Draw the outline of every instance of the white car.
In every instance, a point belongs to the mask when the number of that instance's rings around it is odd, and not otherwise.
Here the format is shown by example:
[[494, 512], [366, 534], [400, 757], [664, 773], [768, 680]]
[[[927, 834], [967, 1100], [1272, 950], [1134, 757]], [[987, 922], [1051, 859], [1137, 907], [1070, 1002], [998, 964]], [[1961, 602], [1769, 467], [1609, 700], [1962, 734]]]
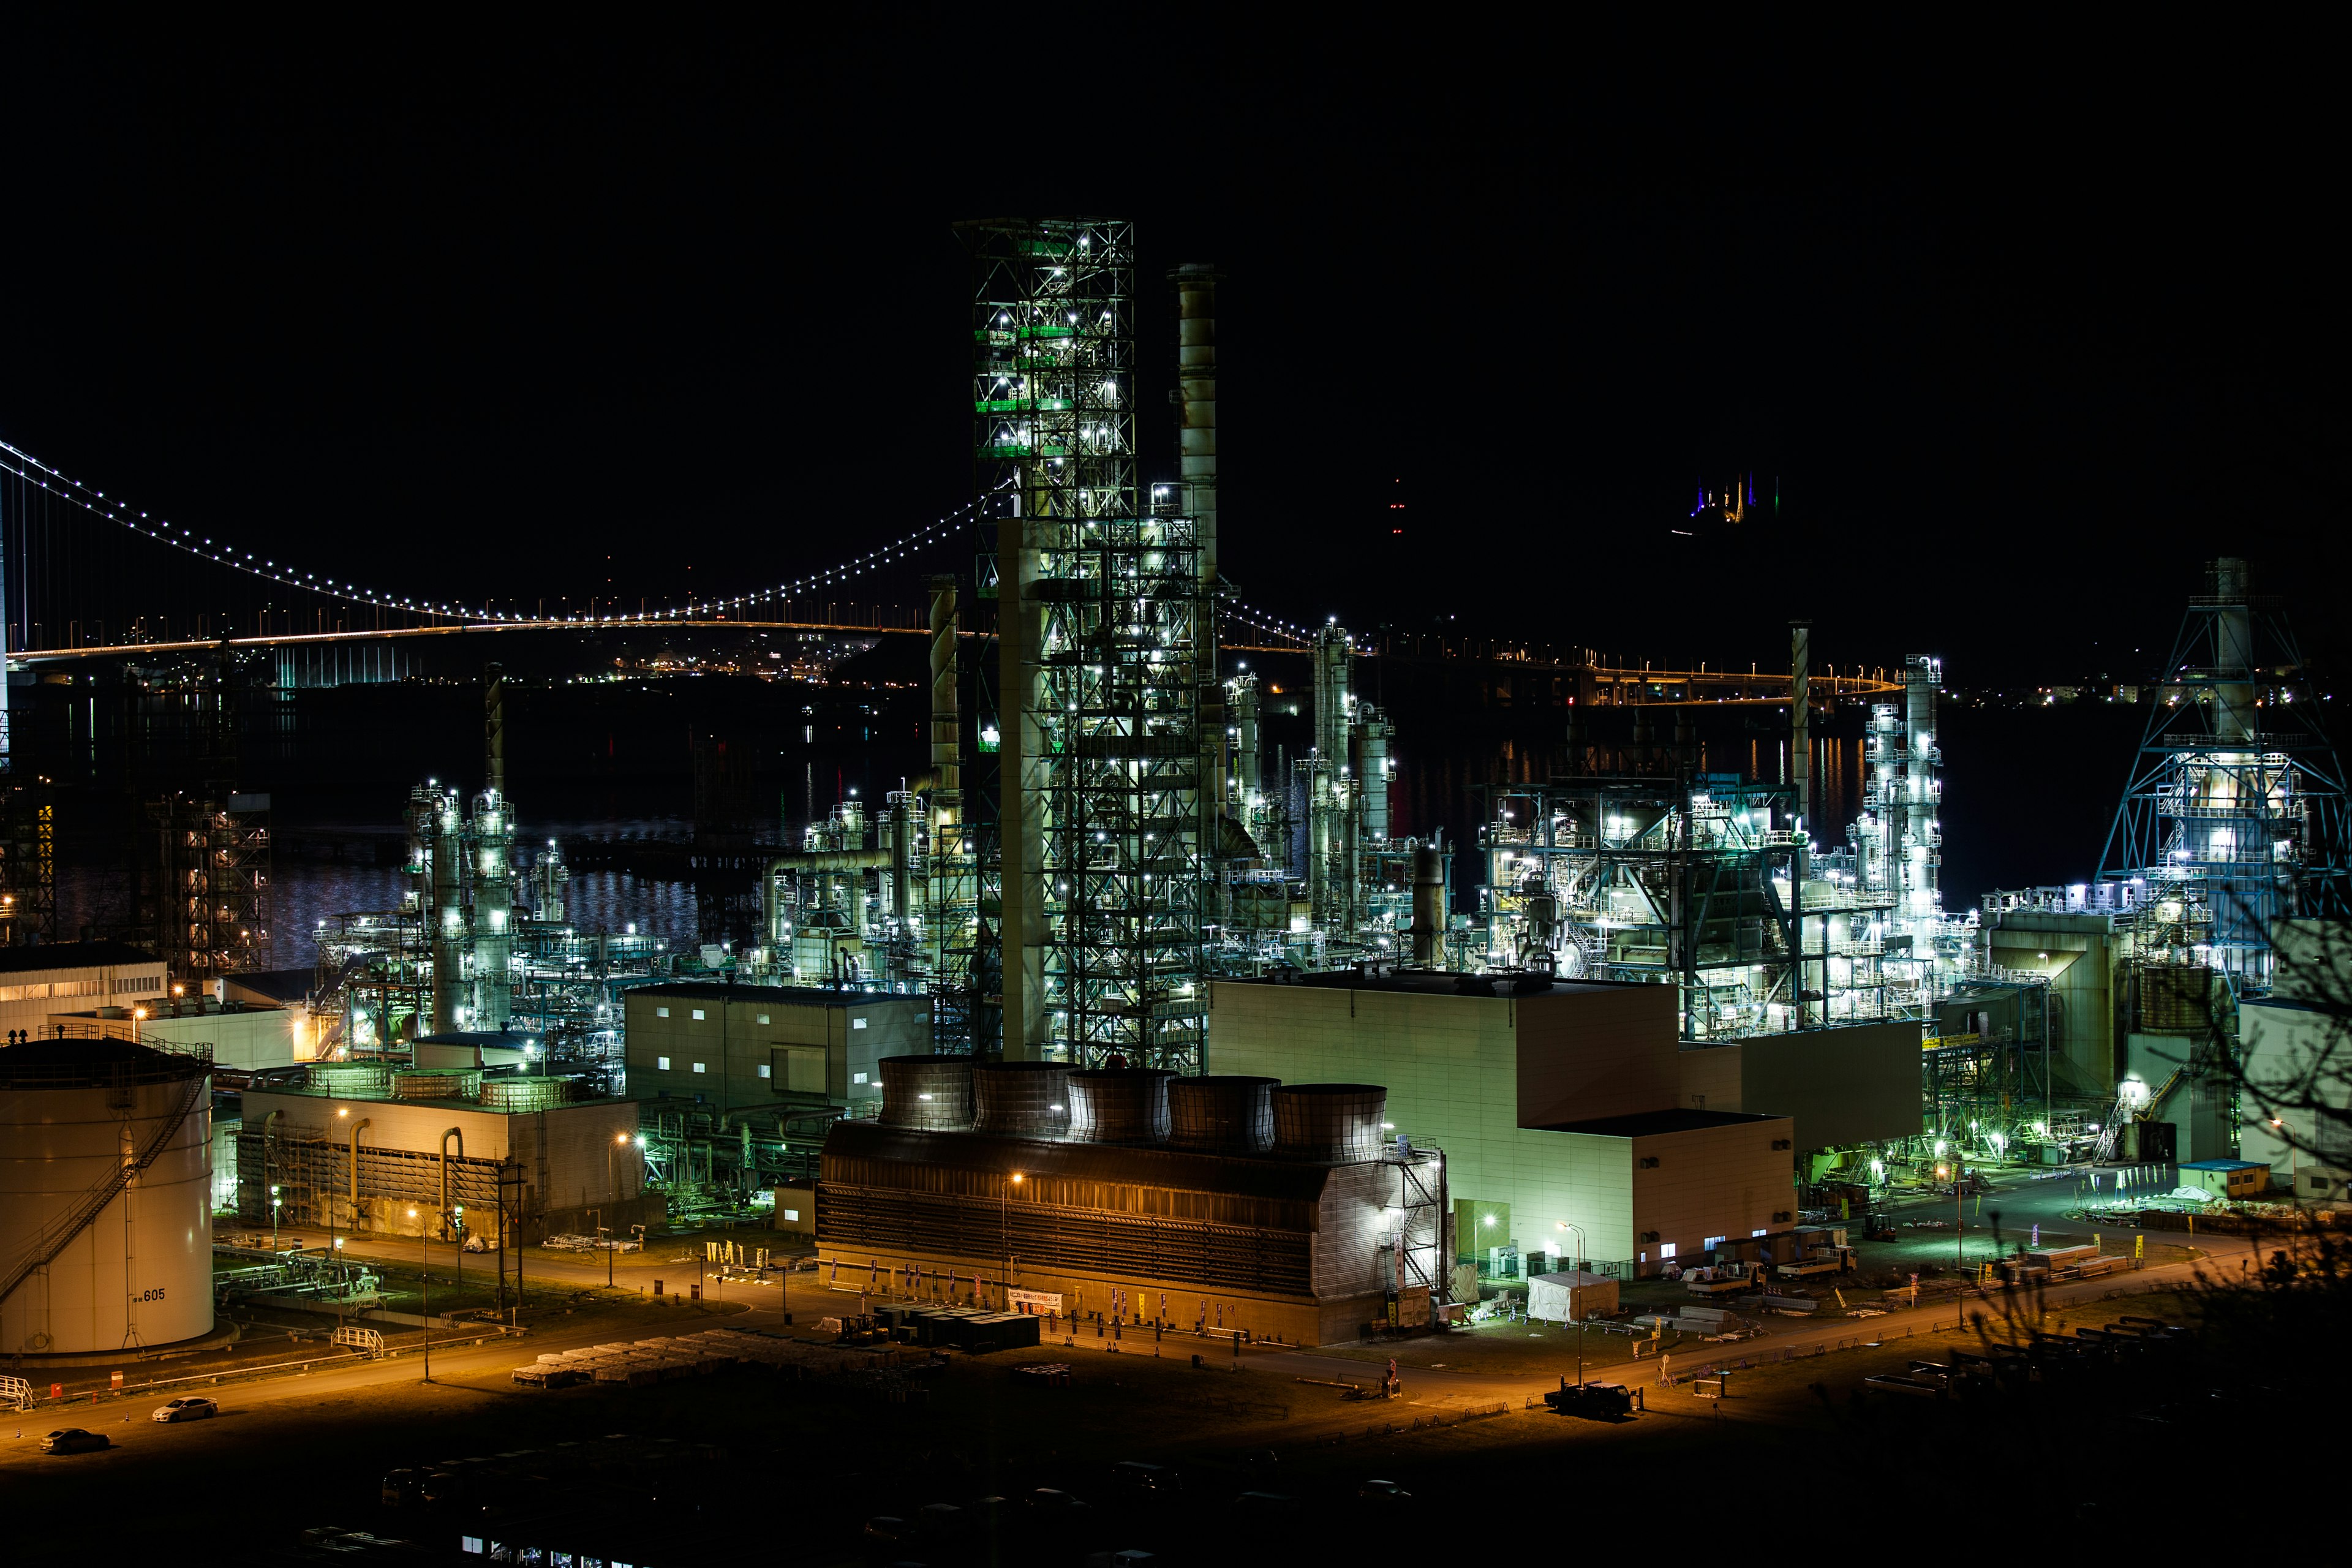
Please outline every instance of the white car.
[[218, 1415], [219, 1408], [215, 1401], [205, 1397], [190, 1396], [173, 1399], [152, 1412], [152, 1420], [163, 1423], [208, 1418]]

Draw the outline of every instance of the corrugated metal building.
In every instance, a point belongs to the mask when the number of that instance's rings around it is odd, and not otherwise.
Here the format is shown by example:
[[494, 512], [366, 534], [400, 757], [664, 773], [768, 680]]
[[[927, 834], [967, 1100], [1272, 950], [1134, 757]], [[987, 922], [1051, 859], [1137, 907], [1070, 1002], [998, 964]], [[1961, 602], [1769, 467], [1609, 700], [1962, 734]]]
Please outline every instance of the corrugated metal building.
[[[887, 1123], [924, 1118], [919, 1087], [893, 1084], [887, 1061], [885, 1122], [842, 1121], [828, 1133], [814, 1205], [822, 1278], [835, 1289], [887, 1297], [965, 1300], [1189, 1331], [1203, 1325], [1312, 1344], [1355, 1339], [1374, 1321], [1426, 1320], [1433, 1287], [1443, 1295], [1438, 1250], [1444, 1190], [1442, 1155], [1381, 1142], [1382, 1091], [1358, 1085], [1276, 1089], [1269, 1080], [1175, 1080], [1181, 1109], [1171, 1127], [1165, 1110], [1134, 1124], [1087, 1120], [1088, 1080], [1145, 1080], [1139, 1090], [1167, 1104], [1168, 1074], [1076, 1073], [1046, 1064], [1018, 1064], [1055, 1081], [1037, 1105], [1038, 1123], [1020, 1131], [956, 1130], [961, 1110], [942, 1110], [945, 1131]], [[1283, 1103], [1284, 1132], [1182, 1110], [1183, 1101], [1229, 1092]]]

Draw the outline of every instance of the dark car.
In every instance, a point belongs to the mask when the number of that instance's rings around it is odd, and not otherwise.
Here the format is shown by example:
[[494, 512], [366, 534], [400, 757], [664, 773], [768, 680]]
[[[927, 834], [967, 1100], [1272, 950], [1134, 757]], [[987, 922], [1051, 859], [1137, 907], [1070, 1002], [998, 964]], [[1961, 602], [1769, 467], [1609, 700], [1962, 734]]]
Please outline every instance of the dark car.
[[1055, 1489], [1039, 1488], [1031, 1491], [1023, 1500], [1024, 1505], [1036, 1518], [1057, 1520], [1081, 1516], [1090, 1511], [1089, 1505], [1069, 1493]]
[[1111, 1475], [1116, 1485], [1131, 1493], [1166, 1495], [1181, 1493], [1183, 1489], [1181, 1474], [1170, 1467], [1139, 1461], [1125, 1461], [1115, 1465]]
[[41, 1452], [54, 1454], [67, 1454], [104, 1450], [113, 1446], [104, 1435], [79, 1428], [68, 1428], [50, 1432], [42, 1438], [39, 1445]]
[[1378, 1502], [1390, 1503], [1407, 1501], [1413, 1495], [1392, 1480], [1375, 1479], [1363, 1481], [1357, 1489], [1358, 1499]]
[[423, 1474], [414, 1469], [404, 1468], [388, 1471], [382, 1479], [381, 1500], [386, 1507], [404, 1507], [414, 1506], [422, 1500]]

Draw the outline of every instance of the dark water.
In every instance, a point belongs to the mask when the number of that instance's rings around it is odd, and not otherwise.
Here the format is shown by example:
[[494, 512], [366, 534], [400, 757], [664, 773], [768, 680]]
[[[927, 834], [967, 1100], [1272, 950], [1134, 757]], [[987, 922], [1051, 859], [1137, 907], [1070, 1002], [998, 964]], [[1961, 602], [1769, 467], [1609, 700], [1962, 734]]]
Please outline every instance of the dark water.
[[[509, 779], [525, 858], [546, 838], [689, 837], [698, 811], [730, 816], [770, 843], [849, 794], [877, 800], [923, 764], [924, 696], [908, 680], [817, 688], [761, 682], [688, 683], [691, 690], [516, 691], [509, 721]], [[396, 849], [407, 789], [436, 768], [457, 779], [478, 773], [478, 697], [457, 686], [435, 693], [352, 688], [352, 708], [312, 724], [307, 744], [276, 734], [246, 770], [275, 796], [275, 967], [310, 965], [318, 921], [343, 912], [394, 907], [404, 889]], [[1981, 709], [1947, 699], [1937, 715], [1944, 752], [1945, 906], [1965, 910], [1990, 889], [2080, 880], [2093, 876], [2146, 710], [2087, 703], [2051, 709]], [[1386, 694], [1398, 730], [1392, 816], [1400, 835], [1442, 830], [1456, 847], [1475, 844], [1490, 783], [1545, 778], [1569, 765], [1561, 710], [1480, 708], [1394, 686]], [[70, 937], [120, 904], [118, 808], [95, 786], [59, 800], [59, 934]], [[575, 869], [568, 915], [582, 929], [637, 927], [682, 948], [698, 941], [709, 908], [691, 881]], [[1788, 778], [1784, 715], [1698, 710], [1701, 768], [1778, 784]], [[1841, 843], [1861, 800], [1865, 712], [1848, 708], [1816, 727], [1816, 837]], [[1303, 668], [1286, 670], [1278, 655], [1259, 668], [1288, 689], [1265, 723], [1268, 770], [1310, 744]], [[714, 735], [734, 750], [731, 782], [716, 803], [708, 766]], [[1622, 714], [1594, 713], [1584, 738], [1595, 747], [1624, 744]], [[1473, 863], [1456, 867], [1457, 907], [1469, 906]], [[387, 737], [359, 721], [394, 721]], [[306, 693], [321, 709], [334, 693]], [[721, 889], [741, 897], [747, 879]]]

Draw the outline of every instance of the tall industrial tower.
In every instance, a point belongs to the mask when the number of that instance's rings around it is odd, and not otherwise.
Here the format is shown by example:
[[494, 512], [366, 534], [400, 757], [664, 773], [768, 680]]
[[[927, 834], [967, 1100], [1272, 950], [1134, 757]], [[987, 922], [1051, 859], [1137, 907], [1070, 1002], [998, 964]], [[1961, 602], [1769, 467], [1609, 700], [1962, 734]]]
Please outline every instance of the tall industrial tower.
[[1000, 753], [1000, 927], [1003, 1057], [1201, 1070], [1205, 1000], [1200, 981], [1209, 778], [1202, 753], [1223, 721], [1203, 729], [1204, 689], [1214, 686], [1213, 531], [1173, 499], [1147, 511], [1138, 505], [1132, 225], [1108, 218], [984, 220], [959, 226], [973, 258], [974, 490], [998, 528], [994, 570], [1000, 645], [996, 715], [981, 715], [982, 745], [993, 727]]
[[2276, 600], [2254, 596], [2244, 560], [2226, 557], [2210, 563], [2206, 594], [2191, 599], [2155, 695], [2152, 711], [2102, 858], [2101, 875], [2138, 896], [2141, 958], [2221, 971], [2235, 992], [2263, 991], [2272, 983], [2271, 922], [2285, 916], [2342, 917], [2352, 911], [2346, 783], [2341, 761], [2324, 731], [2302, 654]]

